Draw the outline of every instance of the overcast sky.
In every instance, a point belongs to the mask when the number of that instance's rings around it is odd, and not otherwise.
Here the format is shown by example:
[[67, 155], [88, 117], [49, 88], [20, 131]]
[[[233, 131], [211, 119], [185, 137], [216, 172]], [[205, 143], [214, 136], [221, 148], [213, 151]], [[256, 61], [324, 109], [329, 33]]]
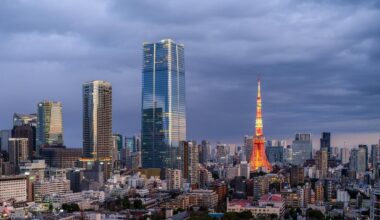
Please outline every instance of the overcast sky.
[[243, 135], [252, 133], [255, 114], [256, 81], [259, 74], [262, 80], [264, 132], [267, 139], [278, 138], [292, 139], [296, 132], [312, 132], [316, 148], [321, 131], [331, 131], [334, 145], [352, 146], [361, 143], [369, 144], [378, 142], [380, 135], [380, 1], [315, 0], [297, 1], [282, 0], [260, 1], [237, 1], [207, 0], [177, 1], [138, 0], [118, 1], [77, 0], [49, 1], [2, 0], [0, 6], [0, 127], [4, 129], [12, 127], [12, 116], [14, 112], [25, 113], [35, 112], [37, 102], [46, 99], [63, 102], [64, 137], [66, 145], [73, 147], [82, 146], [82, 106], [81, 87], [84, 82], [97, 79], [109, 80], [113, 86], [113, 130], [129, 136], [140, 132], [142, 48], [143, 41], [155, 42], [165, 38], [170, 38], [185, 45], [188, 139], [206, 139], [228, 143], [242, 143]]

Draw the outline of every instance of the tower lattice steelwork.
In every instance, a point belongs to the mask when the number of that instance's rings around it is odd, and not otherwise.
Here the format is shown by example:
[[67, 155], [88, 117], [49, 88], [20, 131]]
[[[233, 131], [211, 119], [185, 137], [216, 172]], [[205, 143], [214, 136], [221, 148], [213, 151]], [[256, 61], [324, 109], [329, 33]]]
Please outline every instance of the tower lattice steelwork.
[[265, 139], [263, 133], [262, 112], [262, 104], [260, 86], [260, 80], [258, 80], [258, 86], [257, 105], [256, 112], [255, 133], [256, 133], [254, 137], [253, 147], [250, 159], [250, 165], [251, 171], [255, 171], [253, 172], [260, 171], [269, 172], [273, 169], [267, 158], [265, 150]]

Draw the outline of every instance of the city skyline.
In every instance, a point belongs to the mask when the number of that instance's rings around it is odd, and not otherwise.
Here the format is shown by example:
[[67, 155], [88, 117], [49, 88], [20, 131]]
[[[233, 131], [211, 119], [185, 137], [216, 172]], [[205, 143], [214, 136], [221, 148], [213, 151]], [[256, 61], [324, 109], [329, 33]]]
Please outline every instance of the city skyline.
[[[374, 1], [363, 3], [317, 3], [312, 1], [299, 5], [293, 9], [294, 2], [246, 3], [239, 5], [223, 4], [213, 11], [210, 5], [195, 10], [200, 16], [191, 16], [181, 9], [177, 12], [162, 13], [145, 17], [134, 13], [127, 15], [118, 8], [141, 11], [145, 8], [153, 10], [152, 6], [143, 3], [133, 4], [118, 2], [93, 2], [97, 13], [92, 17], [82, 13], [85, 5], [79, 5], [76, 12], [64, 8], [64, 4], [75, 4], [70, 2], [47, 9], [50, 3], [30, 4], [18, 1], [18, 10], [5, 1], [1, 17], [5, 15], [0, 31], [5, 38], [1, 45], [6, 53], [2, 52], [0, 82], [2, 106], [8, 106], [0, 109], [0, 129], [12, 128], [12, 116], [15, 112], [24, 114], [35, 113], [36, 102], [46, 99], [63, 102], [63, 120], [65, 131], [65, 143], [71, 147], [80, 147], [82, 142], [81, 127], [81, 84], [87, 81], [98, 79], [110, 81], [114, 89], [114, 132], [130, 135], [140, 133], [141, 79], [141, 46], [144, 41], [157, 41], [167, 37], [186, 45], [188, 139], [208, 139], [214, 143], [219, 140], [226, 143], [242, 143], [244, 135], [251, 134], [254, 120], [255, 80], [259, 73], [264, 82], [263, 87], [268, 93], [263, 95], [264, 102], [265, 132], [267, 139], [292, 139], [295, 133], [312, 133], [314, 148], [318, 147], [321, 132], [327, 131], [332, 133], [332, 146], [343, 145], [345, 139], [349, 148], [360, 143], [367, 144], [377, 143], [380, 128], [379, 103], [379, 91], [376, 84], [379, 66], [376, 62], [379, 55], [376, 20], [379, 16], [378, 4]], [[29, 8], [51, 19], [36, 26], [32, 14], [16, 13]], [[10, 96], [11, 86], [18, 85], [17, 94]], [[274, 7], [274, 12], [278, 17], [269, 16], [269, 7]], [[156, 26], [169, 25], [169, 30], [159, 30]], [[165, 3], [154, 10], [165, 12]], [[285, 34], [279, 35], [273, 30], [279, 28]], [[13, 19], [11, 14], [20, 14], [19, 20]], [[213, 21], [212, 17], [220, 17], [222, 21]], [[311, 12], [315, 8], [320, 10], [318, 14]], [[208, 27], [207, 36], [198, 33], [202, 33]], [[254, 5], [256, 10], [246, 11]], [[179, 3], [178, 8], [188, 8]], [[68, 22], [74, 17], [78, 22]], [[178, 25], [171, 22], [177, 19]], [[20, 22], [26, 22], [21, 28]], [[318, 17], [321, 13], [327, 16]]]

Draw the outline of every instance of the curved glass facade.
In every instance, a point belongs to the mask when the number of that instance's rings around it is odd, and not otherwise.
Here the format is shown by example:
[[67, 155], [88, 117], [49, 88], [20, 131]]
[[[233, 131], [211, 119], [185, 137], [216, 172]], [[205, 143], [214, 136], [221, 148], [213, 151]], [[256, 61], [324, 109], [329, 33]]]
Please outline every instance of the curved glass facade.
[[143, 62], [142, 99], [142, 166], [145, 168], [167, 168], [174, 167], [178, 152], [179, 141], [186, 140], [186, 126], [185, 103], [185, 79], [184, 56], [184, 46], [180, 44], [176, 44], [171, 40], [163, 40], [157, 43], [144, 43], [143, 52]]

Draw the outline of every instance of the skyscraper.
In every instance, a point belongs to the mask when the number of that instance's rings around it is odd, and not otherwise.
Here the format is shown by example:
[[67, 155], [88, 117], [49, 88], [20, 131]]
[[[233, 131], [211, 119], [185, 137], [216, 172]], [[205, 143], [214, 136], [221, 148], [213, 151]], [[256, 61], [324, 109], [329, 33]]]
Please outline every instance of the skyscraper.
[[295, 165], [303, 165], [303, 164], [307, 159], [311, 159], [312, 157], [312, 143], [311, 134], [305, 133], [297, 133], [291, 147], [292, 157], [292, 159], [291, 163]]
[[144, 43], [143, 47], [142, 96], [142, 166], [145, 168], [168, 168], [175, 167], [176, 157], [178, 153], [178, 148], [180, 140], [186, 140], [186, 126], [185, 103], [185, 78], [184, 55], [184, 45], [176, 43], [169, 39], [165, 39], [157, 43]]
[[38, 103], [37, 124], [37, 148], [47, 145], [50, 146], [63, 146], [63, 134], [62, 111], [62, 106], [61, 102], [45, 101]]
[[328, 132], [323, 132], [321, 136], [320, 143], [320, 150], [324, 150], [328, 152], [328, 156], [330, 159], [331, 155], [331, 134]]
[[250, 157], [250, 163], [251, 167], [250, 167], [252, 171], [262, 171], [269, 172], [272, 170], [272, 166], [269, 162], [266, 155], [265, 148], [265, 139], [263, 133], [262, 111], [261, 89], [260, 84], [260, 79], [258, 82], [258, 87], [257, 104], [256, 113], [255, 134], [253, 146], [253, 150]]
[[106, 81], [96, 80], [83, 84], [83, 156], [86, 158], [91, 158], [97, 160], [112, 160], [112, 122], [112, 87], [110, 83]]

